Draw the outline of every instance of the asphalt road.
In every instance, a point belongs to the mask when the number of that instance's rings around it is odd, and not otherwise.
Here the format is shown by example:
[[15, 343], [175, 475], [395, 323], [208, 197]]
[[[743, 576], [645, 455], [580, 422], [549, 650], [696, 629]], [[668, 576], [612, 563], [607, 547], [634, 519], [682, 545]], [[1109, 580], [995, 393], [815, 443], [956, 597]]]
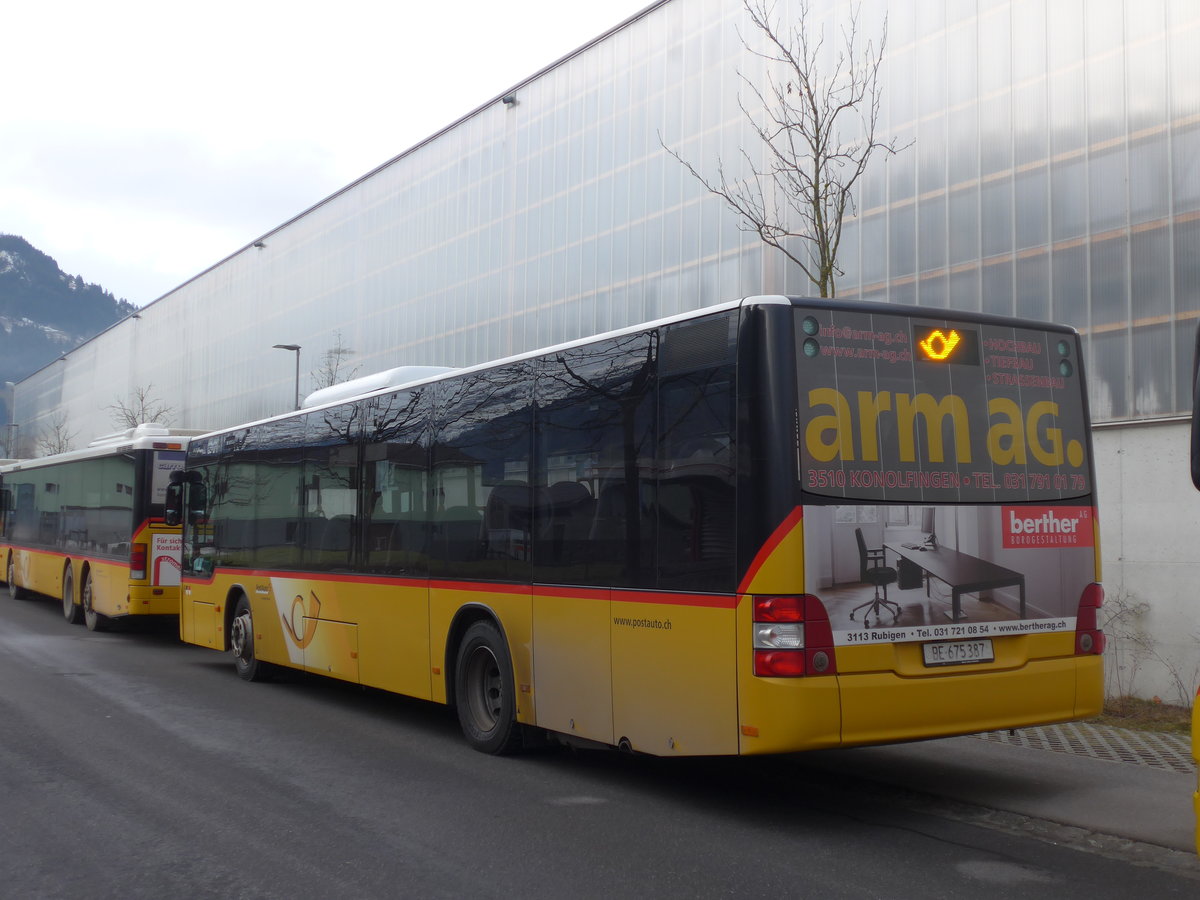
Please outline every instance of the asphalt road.
[[665, 760], [551, 747], [512, 758], [490, 758], [466, 748], [451, 710], [300, 674], [260, 686], [239, 681], [227, 656], [178, 643], [172, 626], [158, 623], [98, 635], [65, 623], [51, 601], [15, 601], [0, 596], [0, 898], [132, 898], [619, 897], [1019, 897], [1023, 898], [1196, 897], [1200, 884], [1190, 876], [965, 821], [927, 795], [909, 803], [903, 789], [873, 781], [871, 756], [834, 774], [800, 756], [766, 759]]

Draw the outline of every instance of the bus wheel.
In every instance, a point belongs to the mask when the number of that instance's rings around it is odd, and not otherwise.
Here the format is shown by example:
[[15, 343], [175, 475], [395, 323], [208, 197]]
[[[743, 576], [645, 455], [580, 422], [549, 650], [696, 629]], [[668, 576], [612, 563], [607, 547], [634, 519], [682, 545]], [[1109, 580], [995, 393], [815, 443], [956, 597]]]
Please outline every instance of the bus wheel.
[[64, 573], [62, 593], [63, 593], [63, 614], [68, 623], [74, 625], [83, 621], [83, 615], [80, 606], [75, 603], [74, 579], [72, 567], [68, 566]]
[[17, 585], [14, 558], [10, 555], [7, 562], [6, 575], [9, 595], [11, 599], [25, 599], [29, 596], [25, 590]]
[[509, 753], [518, 748], [521, 742], [521, 732], [515, 720], [515, 696], [511, 659], [505, 642], [496, 626], [489, 621], [481, 620], [468, 627], [459, 650], [455, 672], [455, 693], [457, 712], [462, 730], [469, 744], [476, 750], [497, 755]]
[[93, 604], [93, 580], [90, 570], [84, 578], [81, 600], [81, 604], [84, 622], [88, 630], [93, 632], [106, 630], [108, 625], [108, 618], [94, 611]]
[[239, 598], [235, 608], [230, 631], [230, 643], [237, 674], [246, 681], [264, 681], [270, 679], [272, 667], [270, 664], [259, 661], [255, 655], [253, 623], [250, 604], [244, 593]]

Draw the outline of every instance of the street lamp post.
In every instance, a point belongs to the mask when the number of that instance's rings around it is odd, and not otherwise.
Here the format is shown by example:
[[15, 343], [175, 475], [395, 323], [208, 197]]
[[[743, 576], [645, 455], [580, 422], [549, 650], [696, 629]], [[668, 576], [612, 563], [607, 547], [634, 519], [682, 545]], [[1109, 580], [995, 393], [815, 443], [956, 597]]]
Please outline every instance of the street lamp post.
[[294, 344], [275, 344], [272, 349], [282, 349], [295, 352], [295, 384], [294, 388], [295, 404], [295, 409], [299, 410], [301, 406], [299, 388], [300, 364], [300, 352], [301, 346]]

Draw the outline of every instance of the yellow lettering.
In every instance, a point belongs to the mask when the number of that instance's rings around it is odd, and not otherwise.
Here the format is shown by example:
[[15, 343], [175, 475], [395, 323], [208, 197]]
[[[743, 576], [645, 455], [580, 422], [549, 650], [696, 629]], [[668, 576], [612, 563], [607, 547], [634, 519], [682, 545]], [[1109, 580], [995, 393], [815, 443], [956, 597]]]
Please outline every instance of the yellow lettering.
[[1025, 432], [1021, 411], [1017, 403], [1011, 399], [999, 397], [989, 401], [989, 415], [993, 417], [1000, 416], [1005, 418], [993, 423], [988, 431], [987, 444], [990, 459], [997, 465], [1026, 464]]
[[921, 416], [925, 421], [925, 430], [928, 446], [928, 462], [944, 462], [943, 433], [943, 422], [946, 416], [951, 416], [952, 420], [957, 462], [971, 463], [971, 454], [968, 411], [962, 399], [954, 394], [948, 395], [938, 402], [930, 394], [919, 394], [912, 398], [899, 392], [896, 396], [896, 412], [899, 429], [900, 457], [902, 462], [916, 462], [916, 454], [914, 442], [917, 416]]
[[862, 461], [879, 461], [879, 445], [877, 424], [880, 413], [891, 410], [891, 394], [887, 390], [874, 395], [868, 391], [859, 391], [858, 395], [859, 417], [861, 433], [861, 442], [860, 453]]
[[1040, 401], [1031, 406], [1027, 415], [1027, 431], [1029, 447], [1037, 461], [1047, 466], [1061, 466], [1064, 460], [1061, 428], [1046, 428], [1045, 434], [1050, 444], [1049, 450], [1042, 444], [1039, 429], [1041, 419], [1048, 416], [1056, 419], [1059, 411], [1059, 405], [1052, 401]]
[[851, 414], [849, 404], [840, 392], [831, 388], [814, 388], [809, 391], [808, 397], [810, 409], [820, 406], [829, 406], [834, 412], [830, 415], [816, 415], [811, 418], [806, 429], [805, 440], [808, 453], [815, 461], [828, 462], [840, 456], [844, 460], [851, 462], [854, 458]]

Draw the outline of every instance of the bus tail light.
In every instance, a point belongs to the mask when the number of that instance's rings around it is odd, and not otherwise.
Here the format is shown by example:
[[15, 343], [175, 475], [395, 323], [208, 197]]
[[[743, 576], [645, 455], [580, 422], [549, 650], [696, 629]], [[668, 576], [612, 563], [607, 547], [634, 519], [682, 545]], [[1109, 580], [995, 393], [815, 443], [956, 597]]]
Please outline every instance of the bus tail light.
[[806, 595], [758, 596], [753, 598], [754, 675], [762, 677], [798, 677], [836, 674], [837, 668], [830, 621], [823, 605], [816, 596]]
[[1103, 603], [1104, 595], [1102, 586], [1097, 583], [1091, 583], [1084, 590], [1080, 598], [1077, 614], [1077, 622], [1075, 642], [1075, 651], [1077, 655], [1101, 655], [1106, 647], [1106, 638], [1098, 623], [1098, 613]]
[[144, 580], [146, 576], [147, 552], [147, 545], [142, 543], [134, 543], [131, 548], [130, 557], [130, 580]]

